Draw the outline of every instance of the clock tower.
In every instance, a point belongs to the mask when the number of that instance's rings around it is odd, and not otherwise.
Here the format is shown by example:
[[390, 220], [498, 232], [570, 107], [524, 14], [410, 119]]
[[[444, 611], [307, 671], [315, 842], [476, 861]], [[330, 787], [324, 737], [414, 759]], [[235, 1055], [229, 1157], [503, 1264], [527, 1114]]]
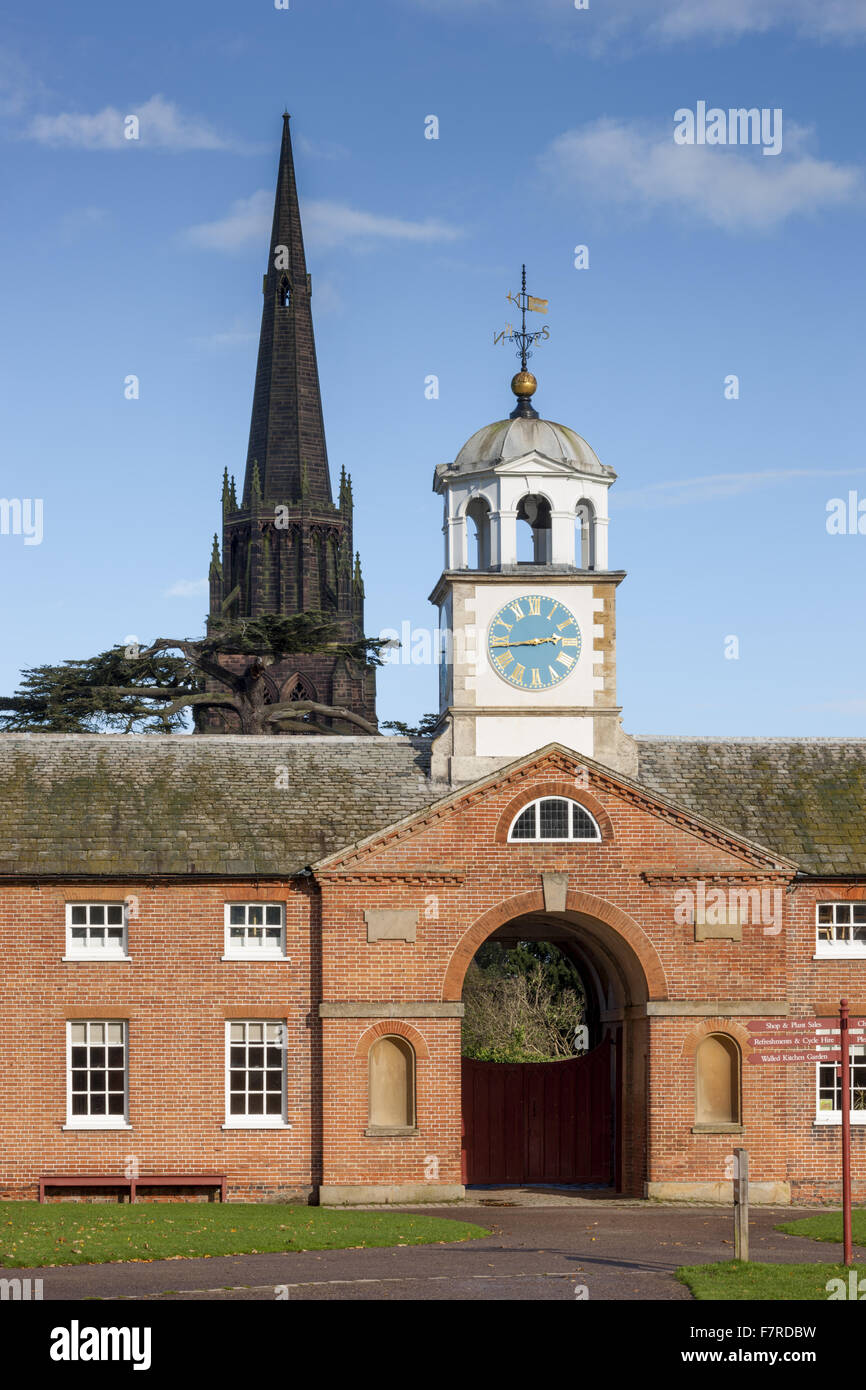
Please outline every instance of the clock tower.
[[433, 487], [444, 499], [445, 568], [430, 598], [440, 612], [440, 713], [433, 746], [433, 777], [458, 784], [480, 777], [514, 759], [556, 741], [613, 769], [633, 775], [638, 767], [634, 741], [622, 730], [616, 692], [615, 599], [625, 572], [608, 569], [608, 491], [617, 476], [571, 428], [540, 418], [532, 403], [537, 379], [524, 368], [511, 381], [517, 404], [509, 417], [475, 432], [452, 462], [436, 467]]

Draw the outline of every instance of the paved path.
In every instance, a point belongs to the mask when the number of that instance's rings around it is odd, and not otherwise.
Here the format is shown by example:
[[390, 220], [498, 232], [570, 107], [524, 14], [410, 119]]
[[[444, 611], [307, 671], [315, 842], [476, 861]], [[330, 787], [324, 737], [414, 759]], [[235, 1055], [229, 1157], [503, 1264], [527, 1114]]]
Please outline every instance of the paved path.
[[[690, 1292], [673, 1277], [677, 1266], [732, 1258], [732, 1217], [729, 1209], [589, 1201], [576, 1206], [567, 1199], [554, 1205], [498, 1205], [506, 1196], [489, 1194], [488, 1205], [429, 1208], [430, 1215], [476, 1222], [491, 1229], [491, 1237], [468, 1243], [414, 1247], [249, 1255], [137, 1263], [92, 1265], [14, 1271], [43, 1279], [43, 1299], [274, 1300], [277, 1285], [289, 1300], [343, 1301], [348, 1300], [545, 1300], [574, 1301], [577, 1286], [585, 1285], [591, 1301], [690, 1300]], [[832, 1261], [841, 1257], [837, 1247], [775, 1232], [773, 1224], [814, 1212], [752, 1208], [751, 1258], [785, 1263]], [[866, 1262], [866, 1251], [856, 1251], [855, 1257]]]

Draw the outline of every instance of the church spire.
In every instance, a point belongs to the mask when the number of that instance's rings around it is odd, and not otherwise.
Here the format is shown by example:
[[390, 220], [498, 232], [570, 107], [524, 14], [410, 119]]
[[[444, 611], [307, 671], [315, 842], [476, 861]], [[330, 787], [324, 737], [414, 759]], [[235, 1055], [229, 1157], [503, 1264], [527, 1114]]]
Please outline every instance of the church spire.
[[[224, 472], [222, 491], [222, 546], [214, 551], [209, 572], [210, 598], [209, 631], [238, 627], [261, 617], [324, 614], [341, 643], [356, 643], [364, 637], [364, 595], [359, 566], [353, 572], [353, 506], [351, 480], [343, 468], [337, 506], [332, 499], [322, 415], [307, 277], [288, 120], [285, 114], [268, 268], [264, 281], [264, 301], [252, 420], [243, 491], [239, 505], [233, 477]], [[319, 704], [353, 710], [375, 721], [375, 672], [331, 651], [283, 652], [262, 677], [266, 700], [279, 701], [286, 690], [304, 689]], [[199, 729], [231, 733], [233, 720], [218, 710], [203, 710], [196, 725]], [[238, 674], [249, 669], [250, 654], [225, 652], [221, 656]]]
[[312, 504], [331, 505], [332, 499], [312, 320], [310, 280], [307, 274], [288, 113], [284, 113], [276, 192], [267, 270], [263, 283], [263, 311], [242, 506], [249, 506], [252, 488], [254, 460], [258, 462], [262, 498], [268, 503], [288, 505], [300, 498], [302, 473], [306, 472], [306, 491]]

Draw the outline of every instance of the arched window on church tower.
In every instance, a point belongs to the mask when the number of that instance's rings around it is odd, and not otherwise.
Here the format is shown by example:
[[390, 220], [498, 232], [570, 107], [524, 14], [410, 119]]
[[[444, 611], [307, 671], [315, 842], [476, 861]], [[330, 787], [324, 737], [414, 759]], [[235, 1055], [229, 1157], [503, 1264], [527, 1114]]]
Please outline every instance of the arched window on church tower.
[[415, 1127], [415, 1053], [410, 1044], [400, 1036], [388, 1035], [378, 1039], [370, 1049], [368, 1057], [369, 1079], [369, 1127], [373, 1130], [407, 1130]]
[[552, 559], [552, 526], [550, 505], [547, 499], [538, 495], [528, 494], [521, 499], [517, 511], [517, 563], [550, 564]]
[[590, 501], [582, 499], [577, 503], [575, 521], [575, 565], [586, 570], [592, 570], [596, 567], [595, 540], [595, 509]]
[[735, 1039], [726, 1034], [712, 1033], [702, 1039], [696, 1051], [695, 1104], [695, 1125], [716, 1126], [737, 1126], [741, 1123], [740, 1086], [740, 1049]]
[[309, 700], [317, 703], [316, 692], [310, 681], [299, 673], [293, 673], [283, 684], [280, 694], [281, 701], [294, 701]]
[[474, 498], [468, 505], [466, 510], [467, 524], [468, 568], [481, 570], [490, 568], [490, 510], [487, 502], [482, 498]]
[[291, 304], [291, 286], [287, 275], [284, 274], [281, 278], [279, 285], [278, 300], [280, 307], [288, 308]]

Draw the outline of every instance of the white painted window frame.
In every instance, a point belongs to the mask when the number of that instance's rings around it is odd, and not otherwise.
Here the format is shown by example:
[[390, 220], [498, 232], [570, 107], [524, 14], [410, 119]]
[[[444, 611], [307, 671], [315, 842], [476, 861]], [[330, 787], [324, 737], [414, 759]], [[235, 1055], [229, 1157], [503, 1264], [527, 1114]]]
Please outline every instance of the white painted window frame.
[[819, 923], [819, 915], [820, 909], [832, 908], [834, 917], [833, 927], [847, 924], [838, 924], [835, 920], [837, 907], [866, 907], [864, 900], [835, 900], [833, 901], [817, 903], [815, 910], [815, 947], [814, 960], [866, 960], [866, 941], [859, 943], [842, 940], [825, 941], [819, 937], [819, 927], [832, 924]]
[[[233, 1019], [225, 1021], [225, 1121], [221, 1129], [257, 1130], [292, 1129], [287, 1120], [288, 1106], [287, 1084], [288, 1076], [288, 1049], [287, 1028], [284, 1020], [264, 1019], [251, 1015], [242, 1019]], [[237, 1025], [248, 1026], [252, 1024], [262, 1025], [265, 1029], [263, 1046], [274, 1045], [267, 1042], [267, 1027], [279, 1026], [281, 1030], [282, 1066], [281, 1110], [280, 1116], [256, 1115], [232, 1115], [231, 1110], [231, 1065], [232, 1027]]]
[[[286, 912], [284, 903], [249, 900], [226, 901], [224, 908], [224, 944], [222, 961], [284, 961], [288, 959], [286, 955]], [[267, 909], [278, 909], [280, 914], [280, 947], [271, 947], [251, 945], [239, 945], [231, 939], [231, 929], [240, 926], [230, 922], [231, 910], [241, 908], [245, 910], [244, 930], [250, 925], [247, 920], [250, 907], [262, 908], [263, 917], [267, 917]], [[262, 930], [275, 925], [263, 921]]]
[[[83, 901], [67, 901], [66, 906], [66, 924], [64, 961], [118, 961], [129, 962], [131, 958], [128, 953], [128, 907], [125, 902], [114, 900], [90, 900]], [[106, 909], [119, 907], [121, 911], [122, 938], [120, 946], [95, 946], [88, 944], [82, 945], [74, 940], [72, 935], [73, 929], [81, 930], [83, 926], [88, 938], [92, 924], [89, 922], [90, 910], [95, 907]], [[86, 924], [72, 923], [73, 911], [82, 907], [85, 911], [89, 920]], [[105, 923], [106, 932], [109, 924]], [[111, 927], [118, 925], [112, 922]]]
[[[129, 1119], [129, 1033], [127, 1020], [101, 1018], [96, 1014], [89, 1019], [67, 1019], [66, 1024], [66, 1085], [67, 1107], [66, 1123], [62, 1130], [86, 1130], [103, 1131], [128, 1130], [132, 1128]], [[124, 1067], [124, 1108], [122, 1116], [110, 1115], [77, 1115], [72, 1113], [72, 1071], [80, 1069], [72, 1067], [72, 1030], [74, 1025], [120, 1025], [123, 1031]]]
[[[820, 1066], [831, 1066], [836, 1067], [836, 1063], [824, 1063], [818, 1062], [816, 1066], [815, 1075], [815, 1103], [816, 1107], [815, 1124], [820, 1125], [841, 1126], [842, 1120], [842, 1113], [841, 1108], [836, 1110], [820, 1110]], [[859, 1063], [866, 1064], [866, 1046], [851, 1044], [849, 1050], [852, 1065], [856, 1057]], [[866, 1110], [855, 1110], [851, 1108], [850, 1113], [851, 1125], [866, 1125]], [[853, 1086], [853, 1073], [850, 1079]]]
[[[601, 831], [596, 819], [582, 803], [575, 798], [570, 798], [559, 795], [544, 795], [524, 805], [515, 815], [509, 828], [508, 843], [523, 845], [560, 843], [578, 844], [598, 844], [602, 841]], [[565, 837], [541, 837], [539, 833], [540, 827], [540, 807], [542, 802], [549, 800], [565, 801], [570, 807], [577, 806], [591, 821], [597, 833], [591, 837], [569, 835]], [[533, 807], [535, 811], [535, 823], [536, 835], [531, 838], [522, 837], [514, 838], [514, 831], [516, 824], [527, 811]], [[573, 827], [573, 813], [569, 812], [569, 825]]]

